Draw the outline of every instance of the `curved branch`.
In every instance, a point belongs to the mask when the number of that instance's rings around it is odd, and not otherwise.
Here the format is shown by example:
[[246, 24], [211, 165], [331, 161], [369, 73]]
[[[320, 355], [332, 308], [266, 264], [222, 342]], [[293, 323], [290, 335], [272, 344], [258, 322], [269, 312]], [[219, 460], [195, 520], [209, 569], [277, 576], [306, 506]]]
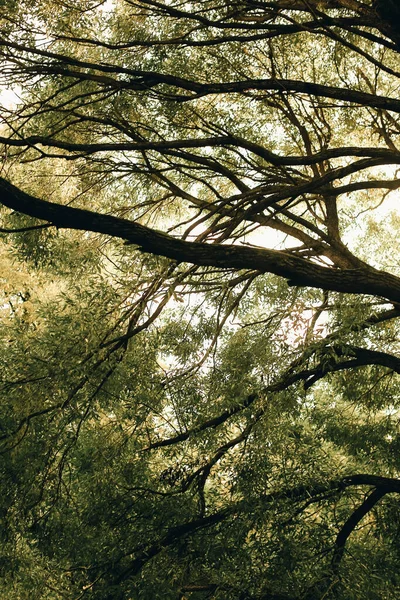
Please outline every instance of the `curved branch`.
[[400, 359], [393, 355], [383, 352], [366, 349], [352, 346], [339, 347], [331, 346], [337, 356], [351, 357], [352, 359], [337, 363], [333, 362], [327, 364], [321, 363], [317, 368], [309, 372], [311, 376], [305, 378], [304, 388], [307, 390], [314, 384], [328, 373], [371, 365], [378, 365], [386, 367], [399, 374], [400, 374]]
[[363, 268], [341, 270], [324, 267], [282, 251], [254, 248], [246, 246], [202, 243], [184, 241], [129, 220], [53, 203], [29, 195], [4, 179], [0, 177], [0, 202], [7, 207], [35, 218], [47, 221], [58, 227], [63, 228], [95, 232], [122, 239], [137, 246], [143, 251], [178, 261], [191, 263], [201, 266], [212, 266], [221, 268], [250, 269], [265, 273], [271, 273], [286, 278], [290, 285], [306, 286], [342, 292], [368, 294], [382, 296], [391, 301], [400, 302], [400, 278], [389, 273], [370, 268]]
[[[364, 147], [346, 147], [326, 149], [313, 155], [299, 156], [282, 156], [272, 152], [260, 145], [235, 135], [228, 135], [216, 137], [154, 141], [116, 142], [84, 143], [76, 143], [45, 136], [33, 136], [17, 139], [0, 136], [0, 142], [6, 146], [21, 147], [39, 145], [88, 154], [115, 151], [134, 151], [153, 150], [163, 152], [164, 150], [194, 148], [223, 147], [241, 147], [252, 152], [269, 163], [276, 166], [304, 166], [313, 165], [329, 159], [352, 156], [357, 157], [374, 158], [387, 160], [387, 164], [398, 164], [400, 160], [400, 152], [384, 148]], [[107, 120], [101, 121], [105, 126], [109, 124]]]
[[[158, 540], [147, 544], [141, 544], [134, 549], [122, 555], [117, 562], [128, 559], [129, 563], [114, 579], [114, 583], [118, 585], [128, 578], [137, 575], [146, 564], [165, 549], [184, 537], [192, 535], [201, 530], [218, 525], [233, 516], [241, 512], [244, 505], [248, 505], [248, 499], [246, 498], [237, 503], [212, 514], [191, 520], [181, 524], [170, 527]], [[364, 485], [378, 487], [383, 494], [392, 493], [400, 493], [400, 480], [396, 479], [365, 474], [357, 474], [337, 480], [320, 483], [309, 484], [272, 492], [260, 496], [258, 502], [260, 506], [265, 506], [280, 500], [300, 501], [335, 491], [340, 492], [349, 487]], [[354, 527], [363, 516], [361, 510], [355, 515], [360, 517]], [[346, 533], [344, 532], [339, 539], [339, 544]], [[353, 516], [351, 524], [357, 519]], [[105, 575], [104, 570], [99, 579]]]
[[338, 534], [335, 541], [335, 548], [331, 563], [333, 572], [336, 574], [338, 571], [340, 563], [343, 557], [347, 540], [358, 524], [386, 494], [387, 490], [383, 487], [378, 487], [371, 493], [367, 497], [363, 503], [355, 510], [344, 524]]
[[[180, 101], [187, 101], [208, 95], [247, 92], [255, 90], [262, 91], [277, 91], [283, 93], [291, 92], [305, 94], [318, 97], [328, 98], [369, 107], [378, 108], [400, 113], [400, 99], [349, 89], [298, 80], [270, 78], [264, 79], [250, 79], [227, 82], [203, 83], [169, 74], [142, 70], [130, 69], [113, 65], [101, 65], [79, 61], [62, 56], [61, 61], [38, 64], [21, 68], [19, 69], [27, 74], [50, 75], [57, 75], [74, 78], [80, 81], [93, 81], [109, 89], [121, 90], [125, 89], [147, 91], [162, 84], [191, 93], [191, 95], [172, 95], [171, 98]], [[0, 45], [38, 54], [43, 54], [50, 57], [52, 53], [49, 53], [0, 39]], [[123, 75], [125, 79], [116, 79], [107, 75], [101, 75], [91, 72], [85, 72], [66, 67], [68, 63], [83, 68]], [[60, 59], [59, 55], [55, 55], [56, 59]]]

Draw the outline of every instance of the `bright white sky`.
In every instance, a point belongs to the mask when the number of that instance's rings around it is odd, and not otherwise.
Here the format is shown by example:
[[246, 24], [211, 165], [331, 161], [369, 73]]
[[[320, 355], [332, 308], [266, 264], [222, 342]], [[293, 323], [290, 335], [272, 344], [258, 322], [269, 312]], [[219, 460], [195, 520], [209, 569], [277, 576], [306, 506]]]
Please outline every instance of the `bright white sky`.
[[17, 93], [18, 95], [18, 91], [14, 91], [10, 89], [6, 88], [2, 88], [0, 92], [0, 105], [5, 108], [10, 109], [17, 103], [19, 99]]

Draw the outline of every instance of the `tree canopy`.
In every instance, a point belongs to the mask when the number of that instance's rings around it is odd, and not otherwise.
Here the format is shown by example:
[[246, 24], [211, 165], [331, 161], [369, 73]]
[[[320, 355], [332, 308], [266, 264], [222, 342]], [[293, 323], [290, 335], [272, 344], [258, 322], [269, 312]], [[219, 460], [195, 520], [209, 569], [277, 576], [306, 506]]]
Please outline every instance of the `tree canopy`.
[[0, 5], [0, 220], [1, 271], [0, 402], [0, 518], [1, 522], [0, 589], [6, 599], [187, 600], [381, 600], [395, 598], [400, 591], [400, 381], [399, 153], [400, 117], [400, 8], [396, 0], [201, 0], [1, 0]]

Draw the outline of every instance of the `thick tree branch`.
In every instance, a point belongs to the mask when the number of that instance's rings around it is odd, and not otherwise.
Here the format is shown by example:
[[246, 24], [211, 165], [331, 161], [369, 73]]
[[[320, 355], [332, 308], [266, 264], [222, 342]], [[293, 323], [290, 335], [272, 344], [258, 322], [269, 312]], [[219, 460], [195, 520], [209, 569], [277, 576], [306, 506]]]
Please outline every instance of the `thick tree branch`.
[[[272, 165], [281, 166], [305, 166], [317, 164], [326, 160], [343, 157], [359, 157], [383, 159], [389, 164], [398, 164], [400, 160], [400, 152], [384, 148], [365, 147], [346, 147], [327, 149], [311, 155], [303, 156], [281, 156], [272, 152], [260, 145], [235, 135], [228, 135], [216, 137], [154, 141], [84, 143], [76, 143], [45, 136], [30, 136], [18, 139], [0, 136], [0, 142], [6, 146], [17, 147], [26, 147], [39, 145], [87, 154], [115, 151], [134, 151], [153, 150], [161, 152], [173, 149], [220, 147], [241, 147], [252, 152]], [[103, 125], [109, 124], [105, 120]]]
[[335, 574], [338, 572], [339, 566], [344, 554], [345, 549], [345, 545], [349, 537], [363, 518], [364, 518], [381, 499], [384, 496], [388, 493], [385, 487], [377, 487], [374, 491], [370, 493], [362, 504], [355, 510], [344, 524], [336, 537], [334, 553], [332, 559], [332, 569]]
[[183, 241], [129, 220], [48, 202], [25, 193], [4, 179], [0, 177], [0, 202], [11, 209], [48, 222], [60, 228], [91, 231], [122, 239], [138, 246], [142, 251], [169, 258], [181, 262], [187, 262], [202, 266], [212, 266], [222, 268], [249, 269], [276, 274], [287, 279], [290, 285], [306, 286], [348, 293], [358, 293], [382, 296], [391, 301], [400, 302], [400, 279], [388, 273], [371, 268], [339, 270], [327, 268], [284, 252], [236, 245], [210, 244]]
[[[127, 567], [118, 575], [117, 584], [129, 577], [137, 575], [146, 563], [157, 555], [165, 548], [171, 545], [181, 538], [191, 535], [202, 529], [214, 526], [222, 522], [241, 511], [242, 507], [248, 500], [244, 500], [210, 515], [172, 527], [156, 542], [144, 549], [142, 544], [140, 552], [133, 551], [123, 557], [136, 555]], [[340, 492], [350, 487], [365, 485], [379, 488], [381, 495], [375, 500], [374, 504], [384, 495], [388, 493], [400, 493], [400, 480], [396, 479], [365, 474], [358, 474], [344, 478], [323, 483], [308, 484], [269, 493], [260, 497], [258, 503], [262, 506], [282, 500], [300, 501], [321, 495], [334, 490]], [[356, 516], [352, 516], [351, 526], [355, 523], [347, 537], [370, 508], [370, 502], [365, 507], [360, 509]], [[340, 544], [344, 538], [344, 533], [340, 532], [338, 536]], [[350, 528], [346, 527], [345, 533]]]
[[351, 359], [340, 362], [334, 362], [334, 360], [327, 363], [322, 362], [319, 366], [309, 372], [309, 376], [305, 377], [305, 389], [309, 388], [328, 373], [351, 369], [369, 365], [380, 365], [388, 368], [396, 373], [400, 374], [400, 359], [396, 356], [383, 352], [365, 349], [353, 346], [331, 346], [337, 357], [348, 357]]
[[[178, 444], [203, 431], [216, 428], [224, 423], [233, 416], [244, 410], [266, 395], [285, 390], [295, 383], [304, 381], [305, 390], [329, 373], [370, 365], [380, 365], [388, 368], [400, 374], [400, 359], [396, 356], [383, 352], [370, 350], [353, 346], [331, 346], [327, 345], [327, 350], [334, 350], [336, 356], [350, 356], [355, 358], [337, 363], [333, 361], [322, 363], [313, 369], [306, 369], [294, 372], [302, 358], [308, 360], [311, 354], [296, 359], [275, 382], [265, 388], [260, 392], [250, 394], [240, 402], [213, 418], [202, 422], [186, 431], [172, 437], [157, 441], [151, 444], [142, 451], [145, 451]], [[380, 315], [382, 321], [400, 316], [397, 310], [392, 310]], [[380, 322], [379, 317], [377, 316], [370, 319], [359, 328]], [[264, 413], [264, 409], [257, 411], [252, 420], [253, 425]], [[318, 348], [314, 348], [314, 353]]]
[[[184, 101], [208, 95], [247, 92], [251, 90], [301, 93], [314, 96], [334, 99], [344, 102], [354, 103], [363, 106], [378, 108], [400, 113], [400, 101], [395, 98], [377, 95], [360, 91], [298, 80], [273, 78], [269, 79], [254, 79], [250, 78], [241, 81], [202, 83], [169, 74], [128, 68], [115, 65], [105, 65], [78, 60], [46, 51], [31, 48], [8, 40], [0, 39], [0, 46], [12, 48], [24, 52], [32, 53], [52, 59], [52, 62], [26, 65], [22, 70], [18, 59], [19, 69], [30, 75], [57, 75], [74, 78], [80, 81], [92, 81], [111, 89], [121, 90], [125, 89], [146, 91], [162, 84], [186, 91], [192, 94], [183, 96], [171, 95], [174, 99]], [[88, 69], [113, 75], [118, 74], [123, 75], [123, 79], [116, 79], [111, 76], [88, 72]], [[67, 67], [68, 64], [85, 70], [79, 70]]]

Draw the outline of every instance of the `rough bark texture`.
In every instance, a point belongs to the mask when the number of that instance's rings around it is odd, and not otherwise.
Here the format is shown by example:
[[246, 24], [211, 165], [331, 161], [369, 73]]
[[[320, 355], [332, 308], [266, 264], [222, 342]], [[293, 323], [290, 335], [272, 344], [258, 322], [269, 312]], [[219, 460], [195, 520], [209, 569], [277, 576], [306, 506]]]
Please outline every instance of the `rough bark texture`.
[[187, 262], [202, 266], [211, 266], [223, 268], [250, 269], [265, 273], [269, 272], [286, 278], [290, 285], [307, 286], [340, 292], [370, 294], [384, 297], [393, 302], [400, 302], [400, 279], [388, 273], [370, 268], [365, 268], [341, 270], [324, 267], [285, 252], [235, 245], [209, 244], [185, 241], [128, 220], [49, 202], [27, 194], [1, 177], [0, 182], [0, 202], [11, 209], [48, 222], [60, 228], [91, 231], [122, 239], [138, 246], [141, 250], [181, 262]]

